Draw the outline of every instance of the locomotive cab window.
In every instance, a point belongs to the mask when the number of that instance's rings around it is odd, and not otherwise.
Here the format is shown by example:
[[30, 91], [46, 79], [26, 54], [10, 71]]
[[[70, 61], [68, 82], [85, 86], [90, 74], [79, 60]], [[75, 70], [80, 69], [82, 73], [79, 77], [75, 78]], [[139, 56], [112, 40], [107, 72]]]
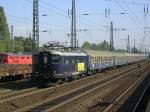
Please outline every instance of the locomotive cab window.
[[47, 64], [48, 63], [48, 59], [47, 55], [44, 55], [44, 64]]
[[52, 56], [52, 64], [59, 64], [60, 60], [59, 56]]
[[69, 64], [69, 60], [67, 58], [65, 61], [65, 64]]
[[74, 59], [71, 60], [72, 62], [73, 65], [75, 62], [75, 60]]

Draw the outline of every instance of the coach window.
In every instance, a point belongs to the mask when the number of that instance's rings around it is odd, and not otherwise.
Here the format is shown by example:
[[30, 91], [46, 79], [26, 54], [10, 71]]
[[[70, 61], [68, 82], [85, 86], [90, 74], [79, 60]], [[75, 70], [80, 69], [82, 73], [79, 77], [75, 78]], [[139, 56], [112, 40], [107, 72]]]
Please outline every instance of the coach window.
[[97, 62], [96, 58], [97, 59], [95, 56], [95, 63]]
[[52, 56], [52, 64], [59, 64], [60, 58], [59, 60], [59, 56]]
[[100, 62], [100, 57], [98, 55], [98, 62]]
[[95, 64], [97, 61], [96, 62], [97, 58], [95, 57]]
[[92, 63], [94, 61], [94, 57], [92, 57], [90, 59]]
[[99, 57], [97, 57], [97, 61], [99, 62]]
[[95, 59], [93, 56], [92, 61], [94, 64]]

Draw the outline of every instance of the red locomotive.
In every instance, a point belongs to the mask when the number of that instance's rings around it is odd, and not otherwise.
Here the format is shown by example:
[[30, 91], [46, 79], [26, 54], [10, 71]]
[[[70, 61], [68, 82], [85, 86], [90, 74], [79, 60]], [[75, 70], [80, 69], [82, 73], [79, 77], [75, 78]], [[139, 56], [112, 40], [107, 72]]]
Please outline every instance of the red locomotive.
[[28, 54], [20, 54], [4, 53], [0, 53], [0, 78], [12, 77], [13, 75], [13, 77], [20, 76], [27, 77], [31, 75], [32, 69], [32, 55]]

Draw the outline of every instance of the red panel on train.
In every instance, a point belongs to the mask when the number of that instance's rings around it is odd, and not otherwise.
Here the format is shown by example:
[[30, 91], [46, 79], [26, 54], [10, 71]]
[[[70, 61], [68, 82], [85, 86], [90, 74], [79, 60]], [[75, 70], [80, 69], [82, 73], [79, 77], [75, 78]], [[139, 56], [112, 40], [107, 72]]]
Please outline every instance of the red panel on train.
[[18, 55], [14, 54], [4, 53], [0, 53], [0, 64], [32, 64], [32, 55], [24, 55], [22, 54], [20, 55], [16, 54]]

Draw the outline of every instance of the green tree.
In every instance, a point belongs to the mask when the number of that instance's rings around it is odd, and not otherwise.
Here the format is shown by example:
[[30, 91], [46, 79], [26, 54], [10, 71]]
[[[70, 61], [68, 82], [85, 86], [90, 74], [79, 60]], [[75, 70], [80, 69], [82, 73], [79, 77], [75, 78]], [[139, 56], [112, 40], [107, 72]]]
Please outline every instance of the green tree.
[[25, 38], [24, 43], [24, 52], [31, 52], [32, 50], [32, 39], [30, 38]]
[[3, 7], [0, 7], [0, 52], [8, 52], [10, 48], [10, 34], [8, 26], [7, 21], [5, 14], [4, 9]]
[[98, 50], [103, 50], [108, 51], [110, 47], [110, 46], [106, 40], [105, 40], [101, 43], [96, 44], [94, 43], [90, 43], [86, 41], [83, 45], [82, 48], [85, 49]]
[[117, 49], [116, 52], [124, 53], [127, 52], [125, 49]]
[[101, 50], [109, 51], [110, 46], [106, 40], [104, 40], [101, 44]]
[[30, 38], [26, 38], [21, 36], [19, 37], [14, 37], [14, 48], [15, 52], [31, 52], [32, 50], [32, 39]]
[[14, 37], [14, 48], [15, 52], [24, 52], [24, 38], [22, 37]]
[[98, 50], [98, 48], [97, 44], [93, 44], [95, 43], [91, 44], [91, 49], [94, 50]]
[[82, 46], [83, 49], [91, 49], [91, 44], [87, 41], [85, 42], [84, 43]]

